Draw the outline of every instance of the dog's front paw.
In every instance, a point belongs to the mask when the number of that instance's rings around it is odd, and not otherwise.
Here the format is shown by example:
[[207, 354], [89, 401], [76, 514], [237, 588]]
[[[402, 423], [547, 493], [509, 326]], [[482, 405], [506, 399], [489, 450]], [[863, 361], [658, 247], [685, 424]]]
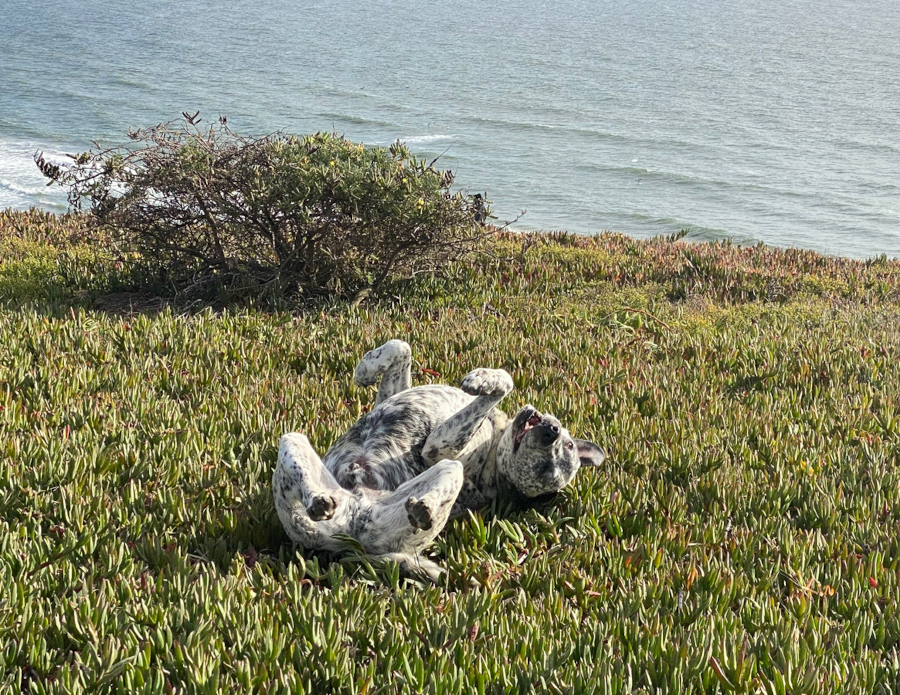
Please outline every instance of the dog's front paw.
[[381, 376], [394, 364], [408, 364], [411, 360], [411, 349], [408, 343], [400, 340], [390, 340], [385, 344], [366, 353], [362, 358], [355, 371], [354, 380], [359, 386], [367, 386], [375, 384]]
[[512, 378], [505, 370], [497, 369], [478, 368], [470, 372], [462, 381], [461, 388], [464, 392], [474, 396], [481, 396], [502, 397], [512, 391], [514, 386]]

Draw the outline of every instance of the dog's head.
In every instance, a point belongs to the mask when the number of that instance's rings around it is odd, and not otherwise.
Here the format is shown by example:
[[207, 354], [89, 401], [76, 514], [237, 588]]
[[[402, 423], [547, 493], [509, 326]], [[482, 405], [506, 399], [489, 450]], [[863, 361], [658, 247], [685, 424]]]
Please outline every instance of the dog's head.
[[533, 406], [527, 405], [518, 412], [502, 435], [497, 452], [497, 462], [499, 473], [520, 493], [526, 497], [532, 498], [561, 490], [572, 480], [581, 466], [599, 466], [605, 459], [605, 453], [602, 448], [589, 441], [573, 438], [554, 416], [539, 413]]

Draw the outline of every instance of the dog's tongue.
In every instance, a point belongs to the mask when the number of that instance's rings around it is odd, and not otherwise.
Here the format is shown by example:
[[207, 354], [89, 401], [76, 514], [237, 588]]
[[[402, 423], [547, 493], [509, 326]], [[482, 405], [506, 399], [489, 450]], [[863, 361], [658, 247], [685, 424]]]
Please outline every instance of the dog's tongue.
[[522, 428], [521, 432], [517, 435], [516, 439], [517, 443], [521, 442], [527, 432], [535, 426], [540, 423], [541, 419], [541, 415], [537, 412], [529, 418], [525, 423]]

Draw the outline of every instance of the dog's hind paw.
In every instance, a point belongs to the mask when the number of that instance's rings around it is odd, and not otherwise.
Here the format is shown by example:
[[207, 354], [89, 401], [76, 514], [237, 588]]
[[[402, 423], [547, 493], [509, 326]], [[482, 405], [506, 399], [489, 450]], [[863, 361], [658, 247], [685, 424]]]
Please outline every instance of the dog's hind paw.
[[423, 530], [430, 530], [434, 524], [434, 520], [430, 509], [424, 500], [413, 497], [409, 497], [405, 505], [410, 524], [415, 528]]
[[462, 381], [461, 388], [464, 392], [474, 396], [480, 396], [503, 397], [513, 390], [514, 386], [512, 378], [505, 370], [499, 369], [478, 368], [470, 372]]
[[310, 518], [315, 521], [322, 521], [331, 519], [335, 514], [337, 506], [337, 501], [333, 495], [320, 495], [314, 497], [307, 508], [307, 513]]

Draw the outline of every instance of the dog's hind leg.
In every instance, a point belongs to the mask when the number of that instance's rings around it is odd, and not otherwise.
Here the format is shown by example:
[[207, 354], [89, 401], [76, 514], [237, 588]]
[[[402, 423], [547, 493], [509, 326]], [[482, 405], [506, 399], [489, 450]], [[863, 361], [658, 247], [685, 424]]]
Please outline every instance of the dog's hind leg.
[[461, 385], [462, 390], [476, 398], [437, 427], [429, 434], [422, 451], [423, 459], [428, 463], [445, 458], [457, 458], [501, 400], [513, 389], [513, 380], [505, 370], [480, 368], [472, 371], [464, 379]]
[[392, 396], [409, 388], [411, 384], [411, 377], [410, 372], [412, 355], [410, 346], [406, 342], [399, 340], [390, 340], [385, 344], [366, 353], [362, 358], [355, 371], [354, 379], [357, 384], [364, 386], [373, 385], [380, 380], [375, 406]]
[[394, 492], [374, 502], [366, 514], [361, 515], [351, 532], [371, 554], [404, 553], [416, 556], [429, 545], [446, 524], [463, 483], [463, 466], [459, 461], [443, 460], [397, 488]]
[[337, 550], [341, 544], [332, 537], [336, 534], [346, 534], [350, 532], [350, 522], [357, 514], [360, 506], [359, 499], [350, 492], [341, 487], [325, 467], [305, 436], [299, 433], [290, 433], [281, 437], [277, 464], [273, 477], [273, 490], [275, 506], [282, 524], [292, 540], [312, 549]]

